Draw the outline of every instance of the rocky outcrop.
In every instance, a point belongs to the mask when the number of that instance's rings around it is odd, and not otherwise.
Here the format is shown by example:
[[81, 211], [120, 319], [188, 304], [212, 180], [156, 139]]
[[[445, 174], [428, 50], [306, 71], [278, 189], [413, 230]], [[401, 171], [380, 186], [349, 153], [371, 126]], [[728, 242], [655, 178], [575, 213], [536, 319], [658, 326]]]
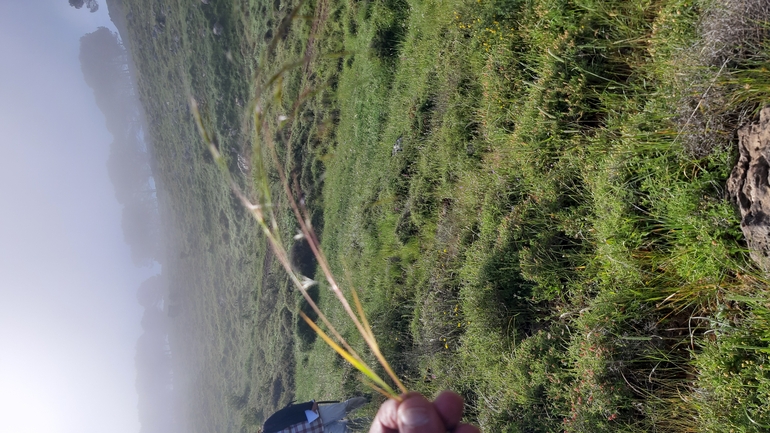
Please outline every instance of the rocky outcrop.
[[727, 182], [727, 188], [729, 196], [738, 206], [741, 216], [741, 228], [746, 238], [752, 259], [758, 263], [765, 271], [770, 271], [770, 183], [768, 177], [770, 173], [770, 107], [761, 110], [759, 123], [745, 125], [738, 130], [739, 146], [739, 158]]

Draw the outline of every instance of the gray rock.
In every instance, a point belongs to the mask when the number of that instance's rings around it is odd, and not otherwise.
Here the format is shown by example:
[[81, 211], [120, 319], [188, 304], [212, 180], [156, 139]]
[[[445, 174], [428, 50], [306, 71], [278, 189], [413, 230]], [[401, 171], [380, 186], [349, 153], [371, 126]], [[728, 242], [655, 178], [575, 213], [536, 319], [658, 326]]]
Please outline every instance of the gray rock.
[[739, 158], [727, 182], [727, 190], [730, 198], [738, 206], [741, 216], [741, 229], [746, 238], [752, 259], [758, 263], [765, 271], [770, 271], [770, 182], [768, 177], [770, 173], [770, 106], [761, 110], [759, 123], [745, 125], [738, 130], [739, 146]]
[[402, 142], [403, 136], [399, 136], [396, 141], [394, 145], [393, 144], [392, 156], [394, 156], [399, 152], [403, 151]]

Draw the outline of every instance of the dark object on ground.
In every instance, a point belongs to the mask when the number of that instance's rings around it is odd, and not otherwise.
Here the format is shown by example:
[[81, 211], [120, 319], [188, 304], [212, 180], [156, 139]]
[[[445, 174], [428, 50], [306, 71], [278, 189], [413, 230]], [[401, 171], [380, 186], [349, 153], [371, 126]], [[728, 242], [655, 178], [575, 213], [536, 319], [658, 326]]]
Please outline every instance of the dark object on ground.
[[727, 182], [727, 188], [730, 199], [736, 203], [741, 213], [741, 229], [746, 238], [752, 259], [758, 263], [765, 271], [770, 271], [770, 183], [768, 177], [770, 173], [770, 106], [761, 110], [759, 123], [749, 124], [744, 126], [738, 130], [739, 144], [739, 158]]
[[305, 421], [307, 419], [304, 411], [313, 409], [313, 401], [296, 404], [291, 404], [273, 414], [264, 422], [263, 429], [263, 433], [270, 433], [280, 431], [289, 426]]

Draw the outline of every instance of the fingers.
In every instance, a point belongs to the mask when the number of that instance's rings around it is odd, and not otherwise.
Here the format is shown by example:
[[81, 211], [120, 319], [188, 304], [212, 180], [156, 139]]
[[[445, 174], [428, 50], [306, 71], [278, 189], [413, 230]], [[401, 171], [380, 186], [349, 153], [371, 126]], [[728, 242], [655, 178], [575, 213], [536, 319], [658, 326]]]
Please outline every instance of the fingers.
[[370, 429], [370, 433], [398, 433], [398, 423], [397, 418], [398, 402], [391, 399], [383, 403], [380, 408]]
[[405, 398], [398, 406], [398, 423], [399, 433], [446, 433], [446, 428], [434, 405], [419, 393], [408, 393]]
[[455, 393], [450, 391], [444, 391], [436, 397], [433, 404], [447, 429], [452, 430], [456, 427], [462, 418], [463, 410], [463, 401], [462, 397]]
[[382, 404], [372, 425], [369, 433], [445, 433], [450, 430], [456, 433], [480, 433], [479, 429], [471, 425], [458, 423], [462, 417], [463, 407], [462, 397], [450, 391], [444, 391], [432, 402], [428, 401], [425, 397], [418, 393], [411, 393], [404, 395], [401, 404], [394, 400], [389, 400]]

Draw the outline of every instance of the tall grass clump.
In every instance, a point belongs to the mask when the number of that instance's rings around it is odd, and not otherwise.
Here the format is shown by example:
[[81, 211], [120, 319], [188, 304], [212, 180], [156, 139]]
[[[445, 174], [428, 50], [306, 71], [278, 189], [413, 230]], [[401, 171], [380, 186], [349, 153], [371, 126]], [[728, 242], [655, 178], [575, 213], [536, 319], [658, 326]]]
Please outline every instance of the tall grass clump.
[[712, 318], [712, 333], [709, 338], [701, 341], [702, 351], [694, 362], [698, 370], [697, 388], [692, 398], [695, 405], [700, 409], [698, 420], [702, 431], [717, 431], [729, 424], [735, 431], [756, 432], [765, 431], [770, 425], [770, 414], [766, 403], [770, 386], [770, 376], [767, 372], [770, 336], [769, 310], [766, 296], [748, 297], [733, 295], [730, 301], [741, 302], [744, 307], [739, 310], [725, 305]]

